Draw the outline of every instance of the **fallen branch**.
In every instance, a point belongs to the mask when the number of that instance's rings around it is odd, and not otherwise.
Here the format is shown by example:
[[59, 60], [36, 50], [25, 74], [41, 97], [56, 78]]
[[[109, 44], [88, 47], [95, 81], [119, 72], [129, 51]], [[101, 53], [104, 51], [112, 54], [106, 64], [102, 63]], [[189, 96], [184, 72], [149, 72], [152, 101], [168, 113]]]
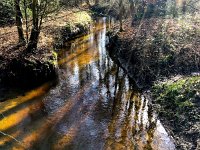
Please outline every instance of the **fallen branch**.
[[4, 119], [5, 117], [3, 113], [2, 112], [1, 115]]
[[0, 130], [0, 134], [1, 134], [8, 137], [12, 139], [18, 143], [24, 148], [26, 147], [21, 143], [23, 142], [21, 142], [14, 137], [1, 131]]

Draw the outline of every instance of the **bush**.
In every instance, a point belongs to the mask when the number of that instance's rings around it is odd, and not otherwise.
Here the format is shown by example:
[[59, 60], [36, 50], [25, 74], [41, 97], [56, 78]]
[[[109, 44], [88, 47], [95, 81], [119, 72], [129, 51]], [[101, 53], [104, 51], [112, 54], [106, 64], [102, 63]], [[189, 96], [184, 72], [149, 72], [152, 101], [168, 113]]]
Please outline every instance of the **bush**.
[[13, 9], [13, 5], [11, 1], [4, 1], [4, 0], [0, 2], [0, 26], [8, 25], [9, 24], [13, 24], [14, 22], [14, 14], [15, 14]]

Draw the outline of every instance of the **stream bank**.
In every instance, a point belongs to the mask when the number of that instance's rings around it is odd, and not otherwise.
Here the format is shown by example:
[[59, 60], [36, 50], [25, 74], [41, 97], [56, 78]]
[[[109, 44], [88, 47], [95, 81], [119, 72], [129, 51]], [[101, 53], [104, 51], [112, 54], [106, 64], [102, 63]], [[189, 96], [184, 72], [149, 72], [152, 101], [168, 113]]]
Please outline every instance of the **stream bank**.
[[55, 41], [54, 48], [58, 49], [63, 48], [65, 47], [65, 43], [68, 41], [72, 40], [81, 36], [88, 34], [90, 31], [91, 30], [92, 18], [90, 13], [86, 11], [85, 11], [78, 10], [68, 16], [67, 16], [66, 20], [63, 26], [61, 26], [59, 30], [60, 30], [58, 36], [55, 37]]
[[146, 19], [140, 22], [135, 23], [134, 27], [131, 26], [131, 20], [124, 21], [124, 32], [119, 32], [119, 26], [117, 25], [112, 28], [108, 33], [110, 41], [108, 45], [112, 51], [112, 53], [118, 57], [120, 61], [139, 85], [144, 86], [151, 84], [155, 81], [164, 79], [164, 78], [180, 74], [185, 75], [189, 75], [193, 72], [198, 72], [200, 69], [200, 58], [199, 54], [200, 52], [200, 40], [199, 42], [200, 34], [199, 28], [200, 22], [200, 18], [190, 18], [186, 19], [180, 23], [178, 19], [159, 19], [153, 18], [151, 19]]
[[195, 74], [192, 76], [177, 76], [166, 81], [157, 83], [153, 86], [152, 93], [153, 100], [155, 108], [158, 110], [161, 119], [167, 127], [170, 132], [173, 136], [176, 141], [177, 149], [191, 150], [196, 149], [200, 149], [200, 108], [200, 76]]
[[25, 54], [24, 51], [25, 47], [17, 44], [16, 43], [18, 40], [16, 28], [15, 26], [11, 27], [4, 27], [0, 28], [0, 33], [2, 33], [0, 37], [2, 43], [0, 43], [0, 83], [6, 86], [25, 87], [35, 87], [44, 83], [48, 81], [53, 80], [57, 78], [57, 72], [58, 68], [57, 61], [57, 54], [52, 50], [64, 46], [64, 42], [71, 40], [89, 32], [92, 20], [90, 15], [88, 12], [77, 9], [68, 11], [64, 10], [58, 13], [59, 15], [54, 14], [47, 17], [40, 34], [40, 39], [38, 45], [38, 49], [32, 53]]
[[[199, 29], [200, 21], [199, 16], [192, 16], [194, 17], [184, 18], [180, 23], [179, 19], [158, 19], [154, 18], [150, 19], [146, 19], [135, 23], [134, 27], [131, 26], [131, 20], [124, 21], [124, 32], [119, 32], [119, 26], [114, 26], [108, 33], [110, 43], [108, 45], [110, 51], [120, 63], [127, 72], [136, 82], [141, 88], [147, 89], [152, 89], [152, 100], [159, 114], [159, 118], [163, 121], [166, 128], [173, 136], [176, 141], [176, 145], [177, 149], [182, 149], [186, 150], [191, 149], [199, 149], [199, 143], [200, 130], [199, 123], [200, 117], [199, 106], [199, 95], [200, 77], [197, 73], [193, 78], [192, 72], [199, 72], [200, 70], [199, 42], [200, 34]], [[182, 78], [176, 78], [180, 76]], [[165, 79], [165, 83], [161, 83], [164, 81]]]
[[12, 48], [12, 52], [11, 53], [6, 55], [7, 56], [3, 55], [2, 60], [0, 60], [2, 62], [0, 68], [0, 81], [4, 86], [19, 87], [35, 87], [40, 85], [45, 82], [56, 79], [57, 75], [57, 55], [52, 51], [47, 50], [49, 49], [44, 50], [46, 49], [39, 50], [33, 54], [34, 53], [24, 54], [23, 53], [24, 50], [23, 47], [21, 49], [17, 49], [14, 52]]

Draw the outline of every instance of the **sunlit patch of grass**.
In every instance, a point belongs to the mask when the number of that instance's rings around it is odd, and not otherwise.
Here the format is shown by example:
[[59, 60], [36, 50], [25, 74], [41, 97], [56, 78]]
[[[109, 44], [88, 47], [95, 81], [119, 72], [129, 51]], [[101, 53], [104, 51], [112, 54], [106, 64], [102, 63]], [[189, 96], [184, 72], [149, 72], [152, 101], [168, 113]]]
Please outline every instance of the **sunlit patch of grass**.
[[84, 11], [80, 12], [79, 12], [75, 14], [76, 19], [77, 18], [75, 22], [75, 24], [78, 23], [87, 23], [92, 21], [92, 20], [91, 16], [86, 12]]
[[69, 19], [66, 23], [66, 29], [65, 27], [66, 32], [71, 33], [78, 32], [80, 30], [84, 31], [88, 31], [90, 25], [92, 21], [92, 19], [90, 15], [86, 12], [85, 11], [81, 11], [81, 12], [74, 13]]

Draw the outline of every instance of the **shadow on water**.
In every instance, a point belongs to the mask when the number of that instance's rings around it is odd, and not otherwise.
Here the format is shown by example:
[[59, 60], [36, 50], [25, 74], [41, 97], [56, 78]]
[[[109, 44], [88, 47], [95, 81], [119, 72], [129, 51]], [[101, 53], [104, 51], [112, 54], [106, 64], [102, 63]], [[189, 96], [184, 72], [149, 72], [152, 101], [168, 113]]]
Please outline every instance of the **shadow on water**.
[[161, 124], [156, 115], [149, 102], [148, 93], [141, 92], [118, 65], [114, 63], [107, 53], [105, 45], [107, 41], [106, 34], [106, 18], [101, 18], [94, 24], [94, 30], [88, 35], [76, 39], [67, 43], [67, 48], [62, 50], [58, 53], [59, 57], [59, 82], [57, 86], [48, 91], [51, 84], [47, 83], [35, 89], [15, 98], [6, 100], [5, 102], [0, 103], [0, 149], [4, 150], [11, 149], [50, 150], [63, 150], [68, 149], [73, 150], [98, 150], [102, 149], [109, 150], [114, 149], [118, 150], [136, 149], [141, 150], [145, 149], [150, 150], [171, 150], [175, 149], [174, 143]]

